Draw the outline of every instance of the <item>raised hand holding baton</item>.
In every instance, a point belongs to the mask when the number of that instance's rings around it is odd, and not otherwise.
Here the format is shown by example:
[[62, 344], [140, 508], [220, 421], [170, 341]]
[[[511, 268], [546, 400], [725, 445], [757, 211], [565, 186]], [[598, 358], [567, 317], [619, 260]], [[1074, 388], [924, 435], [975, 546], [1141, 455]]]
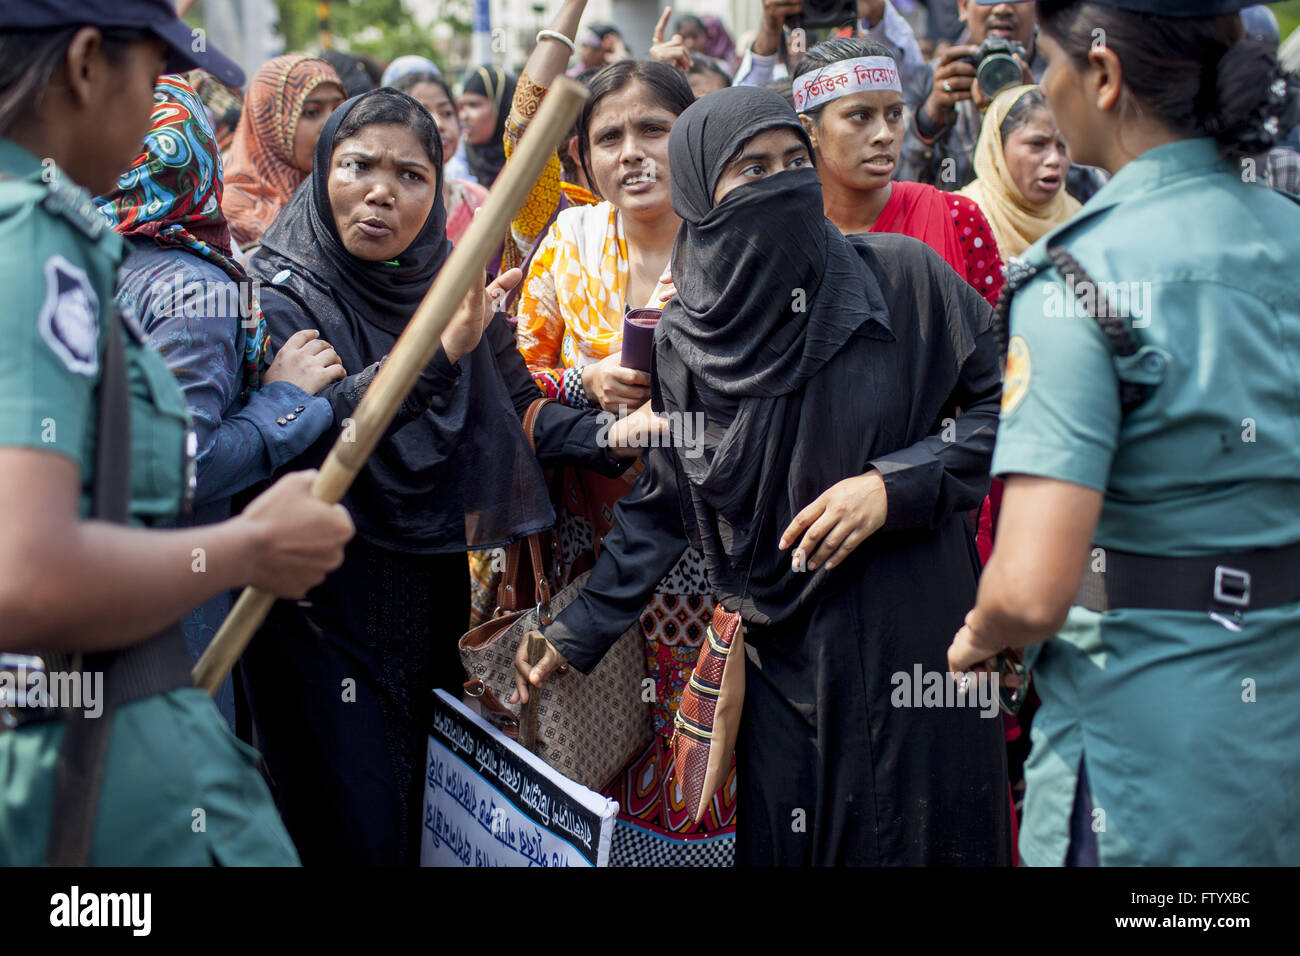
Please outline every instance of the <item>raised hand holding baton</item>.
[[[339, 503], [439, 346], [441, 333], [459, 307], [473, 283], [481, 283], [486, 268], [512, 221], [524, 204], [547, 160], [565, 140], [588, 93], [582, 83], [559, 77], [548, 92], [540, 108], [465, 235], [453, 252], [385, 361], [353, 415], [354, 430], [336, 441], [311, 488], [312, 496], [330, 503]], [[215, 694], [275, 602], [274, 594], [250, 586], [244, 590], [192, 673], [195, 685]]]

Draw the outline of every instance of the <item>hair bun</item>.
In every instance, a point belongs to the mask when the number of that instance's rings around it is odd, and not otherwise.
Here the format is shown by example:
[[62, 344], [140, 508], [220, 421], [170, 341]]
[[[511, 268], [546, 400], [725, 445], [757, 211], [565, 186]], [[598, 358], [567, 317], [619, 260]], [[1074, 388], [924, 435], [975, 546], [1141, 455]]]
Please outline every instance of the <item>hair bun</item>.
[[1256, 41], [1242, 40], [1228, 49], [1215, 68], [1208, 71], [1214, 80], [1213, 103], [1203, 116], [1203, 126], [1207, 134], [1217, 140], [1231, 157], [1255, 155], [1268, 151], [1280, 142], [1300, 120], [1300, 90], [1293, 76], [1283, 71], [1270, 48]]

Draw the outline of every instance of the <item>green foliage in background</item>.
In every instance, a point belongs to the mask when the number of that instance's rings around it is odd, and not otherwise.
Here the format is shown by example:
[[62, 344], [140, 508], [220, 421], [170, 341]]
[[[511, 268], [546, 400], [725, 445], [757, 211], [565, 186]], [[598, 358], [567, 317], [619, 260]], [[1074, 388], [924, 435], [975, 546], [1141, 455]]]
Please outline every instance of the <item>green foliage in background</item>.
[[[405, 54], [424, 55], [445, 69], [444, 57], [435, 51], [433, 39], [427, 31], [420, 28], [400, 0], [334, 0], [329, 3], [329, 26], [334, 46], [355, 53], [370, 54], [384, 63]], [[279, 31], [285, 38], [287, 51], [320, 50], [320, 38], [317, 0], [277, 0], [279, 15]], [[452, 25], [456, 34], [470, 34], [472, 12], [468, 3], [455, 0], [444, 0], [440, 19]]]
[[[355, 52], [368, 53], [385, 62], [404, 54], [425, 55], [446, 70], [445, 57], [435, 52], [432, 37], [418, 26], [399, 0], [333, 0], [328, 5], [330, 9], [330, 27], [336, 46]], [[286, 38], [285, 51], [320, 51], [317, 0], [276, 0], [279, 14], [278, 32]], [[457, 35], [469, 36], [472, 25], [472, 0], [442, 0], [441, 20], [451, 25]], [[1300, 26], [1300, 0], [1286, 0], [1269, 5], [1278, 19], [1283, 41]], [[198, 0], [186, 18], [196, 26], [203, 26], [203, 2]]]
[[1281, 30], [1281, 35], [1283, 42], [1300, 24], [1300, 0], [1288, 0], [1288, 2], [1277, 3], [1269, 5], [1278, 19]]

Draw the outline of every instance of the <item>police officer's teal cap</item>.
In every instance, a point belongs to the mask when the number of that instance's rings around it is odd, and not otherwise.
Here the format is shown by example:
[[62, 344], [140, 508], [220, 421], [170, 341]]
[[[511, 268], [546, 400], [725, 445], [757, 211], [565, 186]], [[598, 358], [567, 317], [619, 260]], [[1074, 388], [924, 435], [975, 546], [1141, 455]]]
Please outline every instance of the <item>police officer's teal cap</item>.
[[168, 72], [179, 72], [200, 67], [228, 87], [241, 88], [246, 80], [243, 71], [235, 62], [207, 44], [206, 37], [180, 19], [169, 0], [0, 0], [0, 30], [27, 29], [49, 29], [72, 26], [118, 27], [147, 30], [162, 38], [169, 48]]
[[1275, 48], [1280, 44], [1281, 39], [1279, 23], [1274, 13], [1265, 4], [1253, 4], [1242, 9], [1241, 13], [1244, 30], [1247, 37], [1257, 42], [1267, 43]]
[[[1155, 15], [1172, 18], [1187, 18], [1216, 16], [1240, 11], [1242, 8], [1254, 5], [1246, 0], [1090, 0], [1094, 2], [1106, 6], [1131, 12]], [[978, 5], [995, 6], [1008, 0], [974, 0]], [[1011, 0], [1011, 2], [1027, 2], [1027, 0]]]

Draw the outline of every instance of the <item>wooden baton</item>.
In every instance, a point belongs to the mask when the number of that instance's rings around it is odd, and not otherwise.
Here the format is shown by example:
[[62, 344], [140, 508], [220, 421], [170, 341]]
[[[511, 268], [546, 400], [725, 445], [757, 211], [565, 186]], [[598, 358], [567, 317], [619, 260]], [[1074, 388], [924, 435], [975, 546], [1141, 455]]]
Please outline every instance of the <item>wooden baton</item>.
[[[358, 405], [352, 419], [354, 427], [339, 436], [311, 487], [312, 496], [329, 503], [339, 503], [439, 346], [440, 336], [474, 282], [482, 282], [486, 267], [527, 198], [546, 163], [566, 138], [588, 93], [584, 85], [565, 77], [556, 80], [461, 242], [455, 248]], [[214, 695], [262, 623], [276, 599], [273, 594], [252, 586], [246, 587], [193, 671], [194, 684]]]

